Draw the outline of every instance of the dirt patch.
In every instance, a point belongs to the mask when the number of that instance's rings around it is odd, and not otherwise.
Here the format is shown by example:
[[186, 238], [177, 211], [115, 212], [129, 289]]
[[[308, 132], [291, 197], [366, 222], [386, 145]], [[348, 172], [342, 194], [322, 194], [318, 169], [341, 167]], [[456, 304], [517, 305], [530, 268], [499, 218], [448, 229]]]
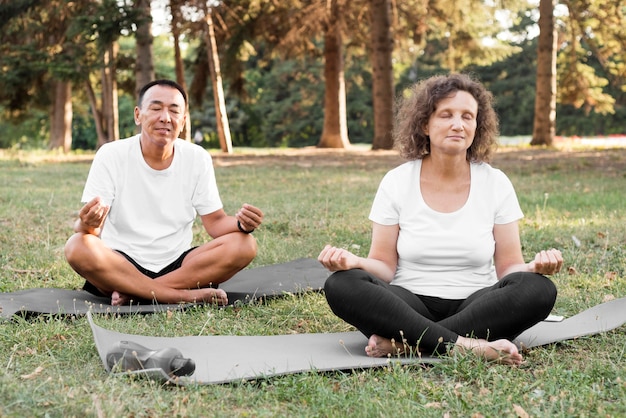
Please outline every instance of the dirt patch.
[[[527, 170], [545, 172], [560, 170], [597, 170], [620, 176], [626, 174], [626, 148], [587, 149], [581, 150], [567, 150], [540, 148], [502, 148], [495, 155], [491, 165], [504, 169]], [[284, 150], [268, 151], [257, 153], [232, 154], [212, 153], [215, 166], [256, 165], [294, 166], [305, 167], [332, 167], [345, 166], [377, 168], [393, 167], [405, 161], [394, 151], [348, 150], [334, 150], [310, 148], [294, 150]]]
[[[395, 167], [404, 161], [396, 151], [373, 151], [363, 147], [355, 147], [349, 150], [323, 149], [309, 147], [298, 149], [237, 149], [234, 154], [226, 154], [214, 150], [210, 151], [216, 166], [257, 165], [294, 166], [306, 168], [313, 167], [336, 167], [347, 166], [374, 169]], [[501, 147], [495, 155], [491, 165], [505, 170], [526, 170], [534, 172], [546, 172], [559, 170], [578, 171], [582, 170], [593, 171], [597, 170], [607, 174], [620, 177], [626, 175], [626, 147], [590, 148], [571, 148], [560, 146], [556, 148]], [[93, 152], [62, 154], [47, 152], [11, 152], [0, 149], [0, 160], [16, 160], [26, 164], [58, 162], [91, 163], [93, 156]]]

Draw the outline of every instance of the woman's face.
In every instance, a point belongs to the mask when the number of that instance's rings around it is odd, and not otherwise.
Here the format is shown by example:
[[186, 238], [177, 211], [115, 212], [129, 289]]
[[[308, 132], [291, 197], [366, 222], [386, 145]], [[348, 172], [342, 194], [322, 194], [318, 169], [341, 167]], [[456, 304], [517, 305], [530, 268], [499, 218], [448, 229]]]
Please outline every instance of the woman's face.
[[465, 91], [457, 91], [456, 93], [439, 101], [429, 119], [425, 130], [430, 139], [430, 150], [431, 154], [438, 152], [446, 154], [465, 154], [467, 150], [471, 145], [474, 139], [477, 123], [478, 103], [471, 94]]

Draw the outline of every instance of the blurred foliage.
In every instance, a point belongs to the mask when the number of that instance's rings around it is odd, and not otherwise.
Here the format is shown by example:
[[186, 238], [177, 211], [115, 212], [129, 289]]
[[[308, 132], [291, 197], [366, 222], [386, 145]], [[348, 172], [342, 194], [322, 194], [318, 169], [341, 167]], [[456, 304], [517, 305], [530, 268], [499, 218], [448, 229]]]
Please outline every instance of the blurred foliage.
[[[312, 4], [297, 12], [293, 7], [295, 0], [272, 5], [267, 2], [223, 1], [216, 8], [237, 8], [239, 23], [231, 15], [222, 14], [218, 33], [228, 117], [234, 147], [300, 147], [317, 145], [322, 130], [324, 83], [319, 26], [306, 22], [306, 12], [311, 16], [320, 11]], [[100, 87], [96, 73], [89, 73], [97, 63], [96, 52], [100, 37], [118, 31], [120, 48], [117, 65], [120, 135], [126, 137], [134, 134], [136, 128], [133, 122], [135, 41], [133, 33], [124, 29], [132, 18], [127, 0], [118, 11], [113, 29], [93, 17], [71, 21], [72, 13], [98, 10], [91, 0], [63, 11], [58, 0], [51, 0], [45, 23], [34, 13], [43, 2], [20, 0], [0, 7], [4, 19], [0, 63], [4, 73], [0, 76], [0, 148], [38, 148], [46, 146], [49, 132], [50, 77], [70, 78], [75, 81], [73, 89], [73, 149], [94, 149], [96, 142], [95, 126], [82, 81], [88, 76], [97, 91]], [[474, 73], [494, 93], [503, 136], [529, 135], [532, 131], [534, 110], [536, 65], [536, 9], [529, 3], [502, 4], [498, 20], [491, 21], [489, 16], [496, 16], [494, 7], [464, 0], [465, 8], [448, 0], [427, 3], [417, 0], [398, 5], [394, 24], [395, 38], [394, 67], [397, 92], [425, 77], [454, 70]], [[623, 133], [626, 122], [625, 60], [623, 54], [624, 25], [619, 25], [624, 14], [623, 7], [601, 0], [574, 2], [562, 0], [558, 17], [559, 33], [557, 135], [605, 135]], [[364, 0], [357, 0], [346, 10], [345, 71], [349, 138], [352, 143], [371, 143], [373, 132], [371, 73], [367, 48], [367, 17], [357, 8], [365, 5]], [[186, 78], [190, 92], [192, 130], [202, 135], [204, 147], [218, 147], [212, 89], [206, 78], [208, 70], [200, 20], [187, 23], [183, 32]], [[155, 73], [157, 78], [174, 78], [173, 49], [169, 34], [165, 33], [153, 39]], [[73, 38], [57, 47], [41, 34], [54, 28], [52, 39], [63, 38], [63, 33]], [[301, 31], [311, 38], [298, 38], [298, 25], [285, 24], [288, 19], [302, 24]], [[22, 35], [27, 27], [37, 42], [25, 43]], [[455, 29], [454, 22], [465, 22], [462, 29]]]

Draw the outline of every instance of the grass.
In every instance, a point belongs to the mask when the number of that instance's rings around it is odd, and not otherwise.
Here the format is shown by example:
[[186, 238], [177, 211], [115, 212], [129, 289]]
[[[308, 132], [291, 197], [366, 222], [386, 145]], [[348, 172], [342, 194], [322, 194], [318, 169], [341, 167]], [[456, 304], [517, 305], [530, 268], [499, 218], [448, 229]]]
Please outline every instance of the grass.
[[[262, 380], [210, 386], [170, 387], [139, 379], [110, 377], [101, 365], [85, 318], [44, 316], [0, 323], [0, 417], [299, 416], [502, 416], [625, 416], [626, 412], [626, 328], [535, 349], [525, 354], [525, 363], [517, 368], [488, 364], [469, 355], [458, 355], [434, 366], [398, 366], [364, 371], [298, 374]], [[626, 188], [626, 151], [622, 149], [532, 149], [521, 147], [501, 150], [493, 163], [512, 179], [527, 217], [520, 223], [526, 258], [541, 248], [559, 247], [567, 260], [564, 271], [554, 277], [560, 292], [554, 313], [569, 316], [605, 300], [626, 296], [626, 227], [624, 195]], [[220, 190], [227, 210], [231, 213], [246, 201], [262, 207], [266, 213], [265, 225], [255, 233], [261, 251], [252, 266], [260, 266], [303, 257], [315, 257], [326, 243], [344, 246], [361, 255], [368, 253], [370, 228], [367, 214], [381, 175], [401, 161], [392, 153], [311, 151], [214, 156]], [[82, 281], [65, 263], [62, 250], [77, 211], [82, 188], [89, 166], [89, 155], [65, 157], [43, 153], [0, 155], [0, 292], [36, 287], [80, 288]], [[332, 315], [321, 293], [302, 296], [290, 296], [264, 304], [218, 310], [201, 307], [182, 312], [141, 316], [97, 316], [95, 322], [108, 328], [131, 333], [167, 336], [222, 334], [241, 335], [347, 331], [350, 327]], [[205, 238], [198, 222], [195, 237], [199, 243]]]

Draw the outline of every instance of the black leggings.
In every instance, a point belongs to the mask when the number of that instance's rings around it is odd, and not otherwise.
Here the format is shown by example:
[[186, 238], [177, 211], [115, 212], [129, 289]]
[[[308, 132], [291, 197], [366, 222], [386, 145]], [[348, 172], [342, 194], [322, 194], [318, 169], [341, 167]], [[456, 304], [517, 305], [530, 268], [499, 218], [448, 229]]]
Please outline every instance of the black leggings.
[[411, 346], [419, 346], [420, 351], [435, 353], [444, 353], [448, 345], [454, 343], [459, 335], [492, 340], [504, 338], [511, 340], [525, 330], [547, 317], [554, 305], [557, 293], [556, 287], [551, 280], [539, 274], [523, 272], [510, 273], [492, 286], [478, 291], [463, 300], [452, 300], [416, 295], [399, 286], [391, 285], [360, 269], [334, 272], [325, 282], [325, 292], [328, 303], [335, 314], [358, 329], [369, 338], [373, 334], [400, 342], [404, 341]]

